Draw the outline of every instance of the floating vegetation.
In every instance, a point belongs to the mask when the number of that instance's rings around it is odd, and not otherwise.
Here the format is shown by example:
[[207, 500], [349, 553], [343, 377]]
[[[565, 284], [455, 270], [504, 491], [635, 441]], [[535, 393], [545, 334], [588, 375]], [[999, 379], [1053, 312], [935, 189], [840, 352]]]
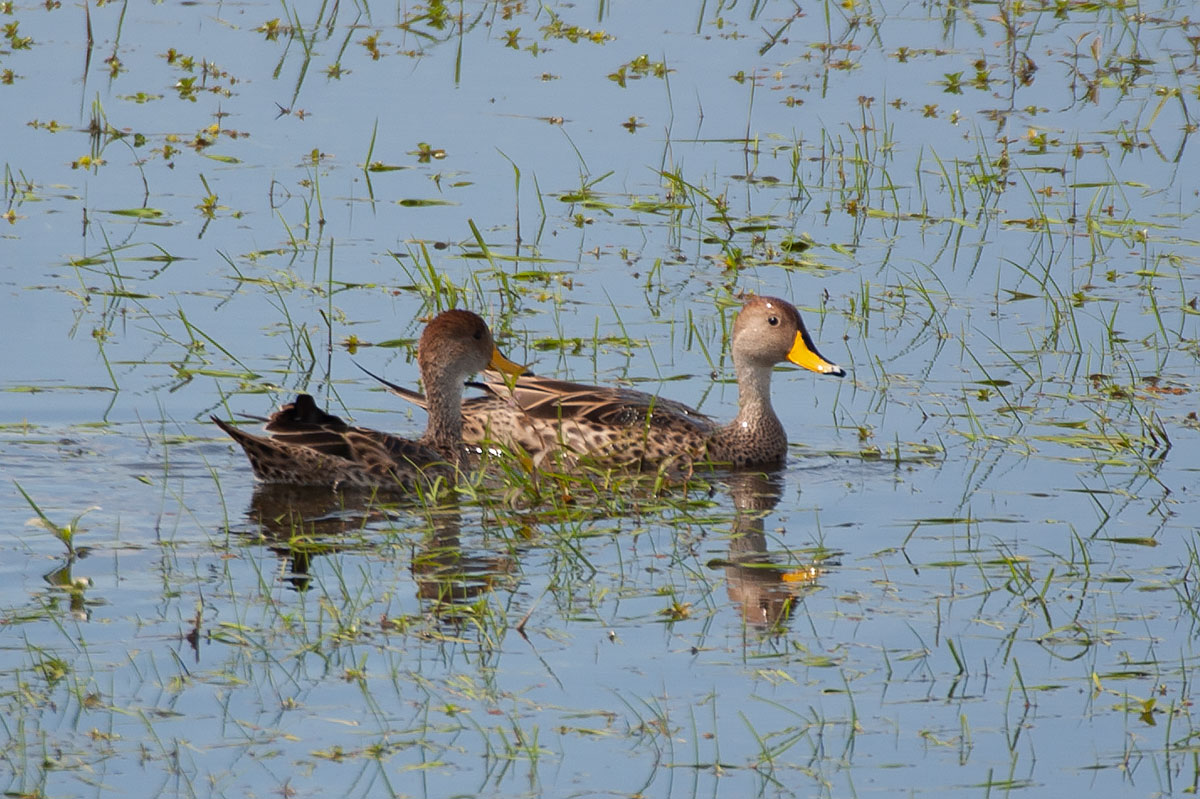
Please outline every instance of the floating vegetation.
[[[1200, 784], [1192, 692], [1200, 616], [1197, 474], [1200, 264], [1195, 181], [1200, 42], [1189, 7], [1100, 2], [798, 5], [790, 2], [619, 5], [431, 0], [391, 10], [368, 4], [161, 5], [0, 3], [3, 284], [7, 341], [0, 420], [8, 535], [0, 565], [0, 709], [5, 717], [4, 790], [25, 797], [115, 791], [165, 794], [558, 795], [576, 790], [643, 796], [693, 794], [843, 796], [871, 787], [918, 796], [1012, 791], [1186, 794]], [[677, 468], [628, 473], [589, 463], [570, 469], [497, 448], [451, 490], [405, 498], [255, 485], [239, 451], [205, 419], [263, 413], [302, 392], [353, 423], [410, 437], [426, 424], [354, 368], [418, 389], [415, 337], [441, 309], [465, 306], [485, 316], [505, 353], [543, 376], [664, 393], [721, 420], [737, 414], [731, 336], [735, 313], [751, 292], [795, 301], [824, 353], [850, 372], [837, 386], [784, 368], [773, 376], [773, 406], [791, 437], [786, 467], [768, 474]]]

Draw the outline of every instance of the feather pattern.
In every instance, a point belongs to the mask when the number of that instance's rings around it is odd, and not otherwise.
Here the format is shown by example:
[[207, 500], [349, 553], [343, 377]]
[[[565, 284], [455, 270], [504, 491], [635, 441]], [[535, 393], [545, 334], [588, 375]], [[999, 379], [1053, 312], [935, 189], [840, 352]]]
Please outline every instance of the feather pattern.
[[266, 419], [266, 436], [251, 435], [216, 417], [211, 419], [243, 448], [257, 477], [265, 482], [376, 488], [411, 488], [421, 481], [453, 476], [463, 457], [462, 416], [462, 381], [486, 367], [517, 374], [523, 369], [500, 355], [484, 319], [466, 310], [445, 311], [428, 324], [418, 345], [418, 364], [430, 394], [426, 404], [430, 418], [424, 435], [416, 441], [379, 431], [350, 425], [337, 416], [321, 410], [311, 395], [301, 394]]
[[[732, 337], [732, 355], [739, 385], [739, 413], [732, 422], [722, 425], [683, 403], [631, 389], [584, 385], [527, 374], [511, 380], [496, 372], [485, 372], [483, 383], [472, 383], [486, 392], [462, 402], [464, 442], [481, 445], [491, 442], [527, 451], [538, 462], [551, 456], [582, 457], [623, 465], [642, 465], [678, 461], [706, 460], [740, 467], [779, 464], [786, 456], [788, 438], [770, 402], [770, 377], [775, 364], [789, 362], [828, 376], [844, 376], [845, 371], [819, 354], [797, 310], [783, 299], [758, 296], [747, 301], [735, 321]], [[400, 397], [427, 409], [430, 405], [424, 396], [374, 376]]]

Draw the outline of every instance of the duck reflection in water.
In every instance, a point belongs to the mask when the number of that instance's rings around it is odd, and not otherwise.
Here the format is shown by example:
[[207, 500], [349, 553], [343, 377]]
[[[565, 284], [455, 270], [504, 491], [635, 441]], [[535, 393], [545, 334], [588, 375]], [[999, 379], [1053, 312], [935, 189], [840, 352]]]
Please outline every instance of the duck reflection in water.
[[782, 495], [782, 475], [745, 472], [737, 472], [720, 479], [728, 487], [736, 510], [732, 525], [728, 559], [709, 563], [724, 568], [729, 599], [739, 606], [746, 625], [764, 632], [778, 632], [788, 624], [797, 599], [820, 588], [818, 580], [823, 571], [816, 562], [798, 563], [794, 553], [788, 552], [785, 563], [778, 553], [768, 552], [763, 520], [777, 505]]
[[256, 485], [246, 516], [252, 526], [250, 534], [258, 536], [261, 542], [280, 560], [279, 578], [293, 590], [304, 591], [310, 587], [312, 579], [311, 568], [313, 558], [364, 547], [362, 539], [354, 537], [372, 523], [386, 520], [397, 511], [394, 505], [382, 506], [372, 491], [322, 491], [303, 486], [265, 483]]
[[411, 552], [410, 565], [422, 611], [450, 624], [471, 613], [471, 606], [498, 584], [510, 581], [517, 570], [515, 561], [507, 555], [463, 547], [461, 539], [461, 511], [451, 499], [429, 506], [414, 500], [396, 504], [390, 495], [385, 505], [373, 491], [316, 491], [304, 486], [261, 484], [255, 490], [247, 514], [255, 533], [280, 560], [280, 579], [295, 591], [305, 591], [311, 586], [313, 561], [318, 557], [346, 551], [371, 549], [373, 540], [387, 533], [382, 523], [403, 525], [426, 530]]
[[515, 586], [519, 571], [517, 560], [507, 554], [463, 545], [461, 538], [461, 518], [457, 507], [445, 506], [437, 509], [427, 509], [426, 513], [431, 532], [424, 537], [418, 550], [414, 551], [411, 558], [411, 569], [419, 597], [427, 611], [444, 623], [454, 625], [479, 615], [479, 601], [498, 587]]

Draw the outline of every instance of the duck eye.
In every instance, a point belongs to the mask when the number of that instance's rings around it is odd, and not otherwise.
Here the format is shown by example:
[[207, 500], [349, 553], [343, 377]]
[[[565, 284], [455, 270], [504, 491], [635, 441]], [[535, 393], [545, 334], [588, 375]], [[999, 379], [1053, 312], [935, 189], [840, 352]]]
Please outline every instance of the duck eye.
[[772, 326], [776, 326], [779, 324], [779, 320], [777, 316], [771, 315], [773, 316], [768, 317], [768, 324]]
[[483, 336], [483, 330], [476, 330], [473, 336], [474, 340], [481, 340]]

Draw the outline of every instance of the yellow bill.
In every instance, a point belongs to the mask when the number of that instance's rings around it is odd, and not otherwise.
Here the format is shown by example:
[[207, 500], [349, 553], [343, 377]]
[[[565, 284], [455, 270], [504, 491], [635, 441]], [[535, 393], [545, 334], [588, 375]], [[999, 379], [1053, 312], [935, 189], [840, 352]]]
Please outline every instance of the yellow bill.
[[506, 374], [517, 376], [524, 374], [527, 370], [524, 366], [519, 365], [509, 360], [494, 345], [491, 359], [488, 365], [488, 369], [499, 371]]
[[791, 363], [821, 374], [841, 377], [845, 375], [845, 370], [821, 356], [817, 351], [806, 329], [802, 326], [797, 333], [787, 358]]

